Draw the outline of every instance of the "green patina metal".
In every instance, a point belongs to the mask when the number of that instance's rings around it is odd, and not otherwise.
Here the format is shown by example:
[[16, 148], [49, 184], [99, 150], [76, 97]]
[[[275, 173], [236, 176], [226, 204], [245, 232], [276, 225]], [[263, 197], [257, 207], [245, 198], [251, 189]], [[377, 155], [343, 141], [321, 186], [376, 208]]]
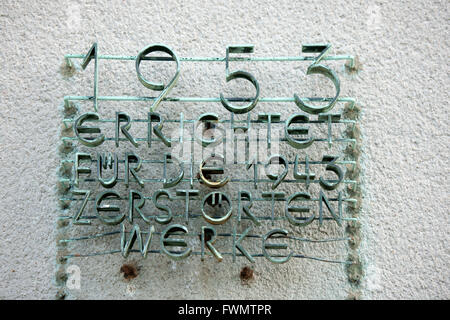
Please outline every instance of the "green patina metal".
[[245, 79], [251, 82], [255, 88], [256, 92], [255, 96], [249, 104], [242, 106], [235, 106], [231, 104], [228, 100], [224, 98], [223, 94], [220, 94], [220, 99], [223, 106], [229, 111], [235, 114], [239, 114], [246, 113], [250, 111], [255, 107], [258, 102], [260, 93], [259, 83], [258, 82], [253, 75], [245, 71], [240, 70], [229, 73], [229, 53], [252, 53], [254, 48], [249, 45], [242, 45], [240, 46], [231, 46], [227, 47], [226, 52], [226, 56], [225, 61], [226, 65], [226, 81], [228, 82], [234, 79]]
[[[296, 151], [305, 150], [320, 143], [356, 146], [356, 139], [352, 137], [334, 137], [334, 128], [339, 125], [350, 126], [353, 133], [357, 120], [343, 118], [342, 113], [328, 113], [339, 103], [348, 103], [353, 110], [355, 99], [350, 97], [340, 97], [340, 81], [335, 71], [325, 64], [326, 61], [347, 60], [349, 68], [354, 65], [354, 57], [347, 55], [331, 56], [329, 44], [303, 44], [301, 53], [317, 56], [259, 57], [241, 56], [254, 52], [254, 45], [234, 45], [226, 47], [225, 57], [180, 57], [169, 47], [163, 44], [149, 44], [135, 56], [100, 55], [95, 42], [85, 55], [65, 55], [66, 62], [73, 66], [72, 59], [82, 59], [81, 67], [84, 71], [94, 59], [94, 91], [92, 96], [64, 96], [64, 106], [69, 109], [75, 101], [93, 101], [93, 110], [63, 120], [64, 128], [73, 130], [74, 135], [61, 138], [65, 147], [77, 147], [73, 154], [69, 153], [62, 163], [72, 165], [73, 175], [61, 178], [61, 182], [69, 185], [68, 192], [61, 197], [61, 201], [74, 203], [75, 213], [60, 216], [61, 220], [69, 219], [74, 227], [91, 226], [98, 222], [111, 226], [120, 226], [120, 230], [60, 240], [64, 243], [94, 239], [120, 234], [120, 250], [68, 255], [65, 258], [121, 253], [124, 258], [137, 251], [145, 259], [149, 253], [162, 253], [174, 260], [180, 260], [196, 254], [203, 260], [210, 255], [219, 262], [226, 256], [243, 257], [253, 263], [257, 257], [264, 257], [272, 263], [285, 263], [294, 258], [304, 258], [327, 262], [348, 264], [352, 262], [303, 255], [290, 251], [288, 243], [270, 242], [278, 239], [315, 243], [350, 241], [348, 237], [317, 239], [293, 237], [286, 228], [275, 228], [263, 234], [251, 233], [269, 222], [272, 226], [282, 221], [292, 228], [304, 228], [318, 220], [320, 226], [326, 221], [342, 226], [343, 222], [353, 222], [358, 218], [345, 216], [343, 205], [354, 205], [357, 200], [346, 196], [339, 187], [356, 185], [356, 181], [345, 178], [345, 166], [350, 165], [354, 171], [358, 161], [339, 155], [323, 155], [322, 159], [311, 160], [309, 155], [291, 157], [281, 153], [272, 153], [273, 143], [286, 143]], [[230, 61], [262, 62], [273, 61], [310, 62], [306, 75], [320, 74], [332, 81], [336, 92], [334, 97], [300, 97], [295, 93], [289, 97], [263, 97], [258, 80], [251, 73], [242, 70], [230, 71]], [[236, 79], [248, 80], [257, 91], [252, 98], [232, 97], [225, 98], [221, 92], [218, 97], [169, 97], [170, 92], [176, 85], [182, 71], [182, 63], [225, 62], [225, 79], [227, 83]], [[152, 96], [98, 96], [98, 69], [100, 60], [115, 60], [134, 61], [138, 81], [146, 88], [159, 94]], [[229, 113], [229, 120], [213, 112], [203, 113], [195, 119], [187, 119], [182, 112], [178, 118], [171, 118], [155, 111], [163, 101], [174, 103], [220, 103]], [[145, 119], [133, 119], [126, 111], [115, 112], [114, 119], [101, 117], [99, 111], [99, 101], [148, 101], [148, 112]], [[142, 61], [172, 61], [176, 63], [176, 72], [167, 84], [150, 81], [141, 72]], [[259, 113], [254, 119], [252, 111], [260, 103], [294, 103], [300, 112], [287, 116], [281, 112]], [[233, 177], [233, 172], [225, 170], [228, 155], [219, 153], [214, 149], [227, 142], [234, 143], [233, 164], [250, 177]], [[149, 150], [162, 144], [166, 149], [180, 145], [179, 153], [163, 152], [158, 158], [148, 159], [128, 149], [132, 148]], [[200, 233], [192, 232], [184, 225], [177, 223], [180, 219], [187, 223], [192, 219], [203, 219], [207, 226], [201, 226]], [[327, 138], [310, 135], [311, 127], [320, 124], [327, 125]], [[192, 154], [196, 144], [214, 150], [211, 154], [198, 159]], [[250, 136], [256, 125], [266, 126], [266, 141]], [[304, 186], [306, 190], [289, 194], [277, 188], [286, 184]], [[179, 138], [169, 138], [165, 124], [179, 123]], [[132, 134], [132, 126], [146, 125], [146, 137], [137, 137]], [[148, 168], [162, 167], [162, 177], [153, 178], [148, 176]], [[115, 151], [88, 152], [108, 143], [114, 143]], [[231, 252], [223, 252], [218, 245], [224, 239], [231, 239]], [[270, 215], [255, 209], [254, 203], [269, 203]], [[251, 152], [249, 147], [266, 145], [267, 155]], [[191, 237], [200, 239], [200, 251], [196, 251], [187, 239]], [[184, 202], [184, 213], [176, 212], [169, 204]], [[248, 249], [249, 242], [259, 240], [259, 253]], [[159, 187], [151, 195], [143, 190], [148, 183]], [[225, 188], [231, 184], [240, 184], [234, 196]], [[273, 127], [282, 128], [283, 136], [273, 139]], [[108, 136], [100, 125], [111, 125], [114, 136]], [[309, 192], [312, 183], [319, 187], [319, 195], [315, 196]], [[154, 236], [159, 236], [159, 250], [151, 249]], [[220, 216], [210, 214], [211, 210], [221, 207], [225, 212]], [[217, 232], [216, 227], [231, 225], [230, 232]], [[111, 201], [128, 203], [126, 212]], [[273, 164], [283, 169], [276, 174], [268, 170]], [[282, 216], [277, 215], [276, 204], [284, 204]], [[95, 214], [89, 215], [87, 207], [90, 203], [94, 204]], [[126, 193], [112, 189], [119, 185], [126, 186]], [[245, 152], [245, 161], [238, 160], [237, 152]], [[157, 210], [150, 213], [147, 209], [149, 201]], [[321, 166], [326, 173], [330, 172], [333, 178], [319, 173]], [[259, 191], [260, 185], [269, 186], [270, 191]], [[208, 129], [216, 133], [211, 137], [204, 137]], [[200, 212], [193, 206], [194, 201], [200, 201]], [[187, 148], [191, 151], [189, 158], [182, 158]], [[237, 147], [239, 141], [244, 141], [244, 151]], [[245, 120], [236, 119], [239, 114], [247, 114]], [[318, 213], [309, 206], [318, 203]], [[331, 191], [338, 192], [336, 197], [325, 194]], [[100, 187], [86, 188], [91, 182]], [[248, 186], [241, 188], [242, 183], [253, 185], [253, 190]], [[176, 174], [169, 174], [170, 168], [176, 168]], [[138, 221], [143, 221], [147, 228], [140, 227]], [[202, 188], [195, 189], [196, 182], [202, 184]], [[213, 189], [203, 195], [203, 188]], [[225, 130], [231, 128], [231, 139]], [[162, 231], [156, 231], [158, 226], [165, 226]], [[154, 53], [162, 53], [168, 56], [155, 56]], [[126, 223], [133, 226], [127, 232]], [[126, 147], [123, 157], [119, 151]], [[137, 241], [138, 251], [132, 248]], [[243, 225], [243, 232], [237, 229]]]
[[[162, 100], [170, 91], [175, 85], [178, 79], [180, 72], [179, 60], [177, 56], [173, 51], [173, 50], [166, 46], [161, 44], [153, 44], [155, 45], [150, 45], [145, 48], [137, 55], [136, 60], [136, 71], [139, 81], [146, 87], [153, 90], [160, 91], [162, 92], [154, 101], [150, 108], [150, 111], [154, 111], [158, 106]], [[176, 62], [176, 72], [174, 76], [166, 86], [162, 83], [156, 83], [146, 80], [142, 75], [140, 71], [140, 64], [144, 57], [153, 52], [165, 52], [171, 56], [172, 60]]]

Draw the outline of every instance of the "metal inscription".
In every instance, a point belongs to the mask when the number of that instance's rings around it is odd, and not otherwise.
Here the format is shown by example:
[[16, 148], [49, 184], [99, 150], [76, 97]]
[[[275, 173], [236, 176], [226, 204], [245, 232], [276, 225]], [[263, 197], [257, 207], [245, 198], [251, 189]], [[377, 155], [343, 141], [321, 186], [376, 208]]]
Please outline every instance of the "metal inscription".
[[[350, 263], [346, 261], [306, 254], [299, 248], [298, 243], [346, 242], [351, 240], [345, 232], [346, 223], [357, 219], [347, 214], [347, 207], [357, 202], [348, 190], [358, 183], [350, 175], [357, 165], [357, 159], [344, 150], [355, 147], [356, 139], [347, 133], [355, 129], [356, 120], [347, 118], [343, 111], [352, 111], [356, 99], [340, 96], [341, 82], [336, 71], [327, 65], [325, 61], [344, 60], [353, 65], [353, 56], [331, 56], [329, 44], [305, 44], [301, 51], [308, 56], [280, 57], [253, 57], [254, 47], [250, 45], [227, 46], [224, 58], [181, 58], [173, 50], [164, 44], [150, 44], [134, 56], [100, 55], [96, 42], [85, 55], [66, 55], [67, 66], [75, 68], [74, 61], [81, 59], [81, 68], [86, 70], [93, 64], [93, 96], [65, 96], [64, 101], [62, 172], [60, 179], [62, 215], [58, 218], [74, 231], [60, 243], [85, 243], [83, 252], [67, 254], [67, 258], [119, 253], [126, 258], [132, 253], [146, 258], [159, 252], [176, 261], [196, 255], [203, 261], [208, 258], [220, 261], [242, 257], [253, 263], [259, 256], [273, 263], [285, 263], [294, 258], [305, 258], [334, 263]], [[300, 97], [296, 92], [287, 97], [271, 97], [262, 90], [260, 81], [250, 72], [232, 68], [232, 61], [258, 62], [273, 61], [306, 62], [306, 75], [319, 75], [334, 85], [334, 96], [321, 98]], [[171, 94], [182, 74], [184, 63], [209, 62], [224, 63], [226, 84], [239, 79], [249, 82], [255, 93], [250, 98], [228, 97], [220, 92], [218, 97], [176, 97]], [[146, 88], [151, 96], [99, 96], [99, 61], [135, 61], [136, 80]], [[175, 71], [168, 83], [154, 82], [143, 68], [144, 63], [175, 62]], [[165, 107], [168, 102], [177, 104], [198, 103], [215, 106], [208, 112], [196, 113], [195, 109], [176, 113]], [[108, 110], [107, 102], [145, 102], [145, 111]], [[272, 112], [261, 112], [257, 106], [265, 103], [294, 105], [298, 112], [288, 114], [278, 107]], [[333, 224], [339, 236], [323, 238], [317, 231], [325, 224]], [[108, 244], [103, 251], [90, 244], [100, 240]], [[324, 128], [325, 135], [319, 135], [318, 127]], [[81, 109], [79, 103], [89, 107]]]

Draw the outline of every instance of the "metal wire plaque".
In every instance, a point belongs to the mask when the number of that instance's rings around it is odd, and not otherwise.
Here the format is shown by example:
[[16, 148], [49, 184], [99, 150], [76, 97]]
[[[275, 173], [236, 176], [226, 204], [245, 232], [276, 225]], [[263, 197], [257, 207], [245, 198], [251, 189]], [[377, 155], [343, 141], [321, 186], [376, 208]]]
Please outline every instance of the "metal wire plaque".
[[[59, 223], [67, 230], [59, 242], [69, 247], [61, 259], [110, 254], [157, 259], [166, 257], [176, 260], [184, 259], [215, 260], [222, 263], [234, 262], [239, 258], [255, 263], [259, 257], [274, 263], [287, 263], [295, 258], [312, 259], [325, 262], [351, 264], [350, 259], [336, 259], [304, 248], [330, 242], [347, 246], [355, 241], [350, 230], [357, 218], [355, 211], [358, 206], [358, 162], [357, 109], [354, 98], [341, 96], [341, 79], [330, 63], [348, 62], [343, 68], [353, 68], [353, 56], [328, 54], [331, 46], [327, 44], [308, 44], [301, 46], [303, 56], [257, 57], [253, 45], [227, 46], [224, 57], [179, 57], [174, 50], [163, 44], [148, 45], [135, 56], [101, 55], [95, 42], [86, 54], [66, 55], [67, 69], [94, 73], [88, 84], [94, 90], [89, 96], [73, 95], [64, 97], [59, 198], [62, 209]], [[292, 92], [276, 98], [251, 69], [252, 65], [266, 62], [289, 63], [296, 65], [295, 70], [332, 88], [334, 93], [327, 97], [308, 97]], [[200, 81], [223, 80], [223, 88], [216, 95], [204, 96], [200, 93], [177, 95], [176, 90], [185, 72], [202, 77], [194, 64], [213, 63], [222, 67], [223, 73]], [[131, 80], [146, 90], [146, 95], [127, 95], [127, 87], [121, 87], [122, 79], [108, 79], [109, 74], [99, 72], [99, 67], [121, 60]], [[119, 89], [120, 95], [99, 95], [100, 77], [110, 80], [110, 87]], [[163, 63], [171, 65], [172, 75], [165, 68], [159, 71], [166, 81], [157, 82], [158, 74], [144, 67]], [[233, 84], [242, 94], [229, 93]], [[268, 67], [257, 72], [277, 73]], [[248, 69], [236, 67], [241, 63], [247, 63]], [[327, 232], [320, 232], [326, 224]]]

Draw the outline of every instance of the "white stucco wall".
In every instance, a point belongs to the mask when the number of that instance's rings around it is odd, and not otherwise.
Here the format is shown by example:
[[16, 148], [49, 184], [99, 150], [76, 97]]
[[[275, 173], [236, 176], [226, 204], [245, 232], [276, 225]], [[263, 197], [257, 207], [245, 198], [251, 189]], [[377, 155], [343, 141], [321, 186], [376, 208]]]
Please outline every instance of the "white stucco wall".
[[[363, 201], [361, 214], [362, 234], [360, 254], [364, 267], [364, 275], [359, 292], [364, 299], [450, 298], [448, 189], [449, 123], [448, 12], [448, 1], [359, 2], [275, 1], [256, 3], [241, 1], [215, 1], [94, 1], [43, 1], [37, 2], [3, 1], [0, 10], [1, 53], [0, 58], [0, 191], [0, 299], [53, 299], [57, 291], [54, 280], [56, 268], [56, 217], [60, 212], [55, 191], [60, 156], [57, 151], [61, 125], [60, 105], [65, 94], [91, 94], [92, 72], [78, 72], [71, 78], [64, 78], [60, 70], [65, 53], [85, 53], [93, 42], [98, 41], [100, 53], [132, 56], [149, 43], [164, 43], [175, 49], [180, 56], [222, 56], [227, 44], [253, 43], [257, 54], [285, 56], [300, 54], [301, 43], [328, 42], [333, 44], [332, 54], [351, 54], [359, 57], [361, 68], [358, 74], [350, 76], [340, 69], [343, 95], [355, 97], [361, 107]], [[174, 265], [166, 258], [140, 262], [141, 274], [131, 282], [126, 282], [118, 271], [124, 259], [119, 255], [77, 259], [82, 272], [82, 288], [69, 293], [68, 298], [275, 298], [284, 299], [307, 298], [347, 298], [353, 289], [348, 282], [344, 267], [300, 260], [281, 266], [260, 263], [255, 266], [256, 278], [250, 285], [241, 285], [238, 272], [247, 262], [202, 264], [197, 258]], [[209, 87], [205, 79], [223, 80], [223, 64], [188, 69], [179, 84], [179, 92], [201, 95]], [[133, 73], [110, 67], [110, 77], [100, 79], [100, 95], [116, 95], [146, 92], [137, 82]], [[265, 83], [296, 78], [292, 64], [273, 76], [258, 67]], [[275, 86], [270, 88], [274, 96], [290, 95], [292, 91]], [[346, 258], [346, 246], [335, 248], [336, 256]], [[327, 253], [335, 249], [318, 247], [314, 252]], [[133, 85], [125, 90], [121, 84], [133, 81]], [[189, 73], [202, 74], [200, 81]], [[174, 107], [172, 116], [182, 111]], [[194, 112], [208, 111], [199, 107]]]

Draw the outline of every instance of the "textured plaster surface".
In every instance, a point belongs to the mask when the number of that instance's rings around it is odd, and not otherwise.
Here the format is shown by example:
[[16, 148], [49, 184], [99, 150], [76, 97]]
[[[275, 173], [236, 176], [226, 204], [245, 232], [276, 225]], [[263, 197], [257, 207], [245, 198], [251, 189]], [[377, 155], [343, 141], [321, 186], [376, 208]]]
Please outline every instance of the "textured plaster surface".
[[[64, 53], [85, 53], [93, 41], [98, 41], [101, 54], [134, 55], [148, 43], [165, 43], [175, 49], [180, 56], [222, 56], [227, 44], [253, 43], [260, 56], [299, 54], [302, 43], [329, 42], [333, 44], [332, 54], [356, 54], [362, 66], [357, 75], [344, 74], [341, 64], [335, 64], [343, 83], [342, 95], [356, 97], [362, 109], [361, 122], [363, 141], [363, 205], [361, 215], [363, 236], [360, 251], [365, 273], [359, 293], [366, 299], [450, 298], [448, 189], [449, 119], [448, 16], [448, 1], [361, 2], [273, 1], [257, 3], [246, 1], [207, 2], [155, 1], [94, 1], [43, 1], [39, 2], [3, 1], [0, 11], [0, 34], [2, 45], [0, 57], [0, 176], [1, 184], [0, 299], [51, 299], [55, 297], [56, 218], [59, 212], [55, 191], [61, 116], [59, 109], [64, 95], [77, 94], [90, 95], [92, 86], [92, 67], [69, 78], [62, 77], [60, 70]], [[126, 283], [119, 271], [123, 260], [120, 254], [68, 261], [81, 267], [82, 281], [81, 290], [71, 290], [67, 298], [80, 299], [111, 298], [240, 298], [285, 299], [306, 298], [345, 299], [353, 289], [347, 281], [344, 266], [300, 260], [279, 267], [260, 261], [255, 267], [256, 279], [246, 286], [241, 284], [238, 273], [247, 262], [201, 263], [197, 257], [175, 264], [166, 258], [140, 261], [141, 273], [136, 279]], [[205, 91], [218, 93], [223, 83], [223, 64], [187, 66], [174, 93], [200, 95]], [[99, 95], [145, 95], [145, 89], [136, 82], [132, 64], [115, 66], [102, 63], [101, 72], [108, 72], [108, 77], [100, 78]], [[279, 74], [270, 75], [260, 66], [254, 70], [272, 96], [290, 96], [294, 90], [306, 95], [319, 87], [303, 85], [279, 86], [285, 79], [306, 81], [304, 65], [291, 64], [280, 68]], [[342, 245], [310, 248], [311, 253], [345, 259], [348, 249]], [[209, 110], [204, 106], [191, 105], [163, 111], [173, 115], [182, 111], [193, 116]], [[321, 92], [332, 93], [326, 85]], [[293, 113], [296, 106], [288, 106]], [[122, 108], [111, 103], [111, 108]]]

